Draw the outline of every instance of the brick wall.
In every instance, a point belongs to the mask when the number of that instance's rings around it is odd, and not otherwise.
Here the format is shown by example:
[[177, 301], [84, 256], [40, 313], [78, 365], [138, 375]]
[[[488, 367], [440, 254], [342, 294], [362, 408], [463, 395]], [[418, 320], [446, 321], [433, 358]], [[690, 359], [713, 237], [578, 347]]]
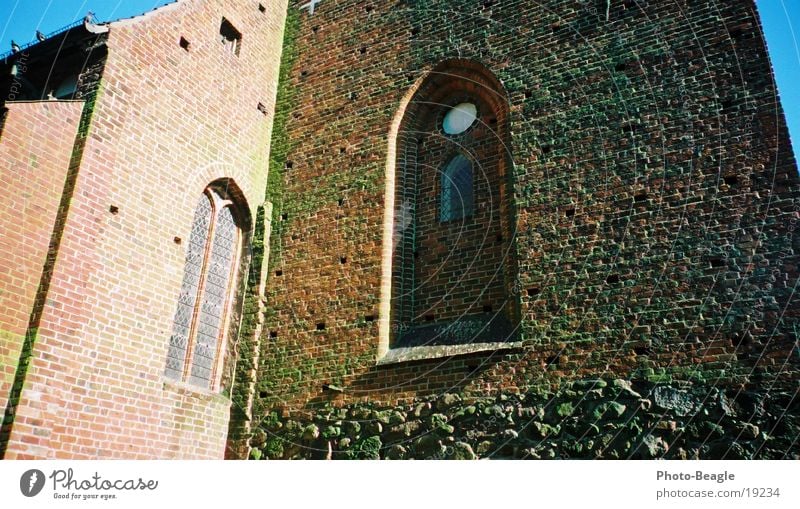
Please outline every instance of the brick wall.
[[[175, 3], [141, 17], [112, 23], [107, 41], [108, 55], [75, 183], [75, 187], [23, 392], [5, 458], [222, 458], [231, 403], [228, 395], [166, 381], [163, 375], [194, 208], [205, 187], [217, 179], [227, 179], [254, 219], [264, 200], [274, 97], [285, 5], [271, 2], [263, 12], [254, 1], [185, 1]], [[223, 16], [243, 35], [238, 57], [220, 43], [219, 30]], [[230, 344], [227, 355], [236, 356], [236, 345]]]
[[0, 152], [2, 184], [6, 191], [0, 212], [0, 229], [3, 233], [0, 243], [0, 308], [3, 312], [0, 318], [0, 408], [5, 409], [20, 359], [25, 337], [33, 311], [34, 300], [42, 280], [42, 273], [51, 241], [83, 105], [81, 101], [54, 101], [50, 102], [24, 102], [10, 103], [0, 134]]
[[[606, 17], [604, 1], [407, 2], [321, 2], [313, 15], [290, 8], [291, 37], [286, 43], [286, 84], [278, 104], [273, 170], [282, 173], [273, 193], [276, 204], [268, 288], [268, 313], [262, 345], [257, 414], [263, 416], [274, 408], [292, 411], [333, 401], [338, 405], [363, 400], [391, 403], [449, 390], [486, 395], [592, 376], [618, 376], [656, 381], [679, 379], [758, 385], [767, 381], [788, 385], [798, 377], [798, 357], [793, 350], [799, 310], [791, 295], [797, 282], [798, 176], [753, 2], [613, 2]], [[381, 353], [379, 331], [381, 300], [386, 213], [397, 205], [386, 202], [387, 163], [390, 128], [407, 94], [440, 62], [456, 57], [477, 62], [497, 76], [508, 97], [514, 211], [513, 249], [520, 264], [509, 290], [522, 308], [519, 349], [377, 366]], [[344, 389], [343, 394], [323, 391], [329, 383]], [[458, 257], [450, 243], [438, 247]]]

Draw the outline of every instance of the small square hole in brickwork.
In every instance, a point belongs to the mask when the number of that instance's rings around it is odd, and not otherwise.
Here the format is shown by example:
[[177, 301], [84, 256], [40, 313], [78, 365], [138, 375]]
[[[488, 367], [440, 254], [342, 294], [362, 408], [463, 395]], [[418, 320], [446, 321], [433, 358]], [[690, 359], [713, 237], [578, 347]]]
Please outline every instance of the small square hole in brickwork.
[[435, 315], [431, 314], [426, 314], [428, 315], [424, 315], [424, 321], [429, 322], [433, 322], [435, 319]]
[[627, 66], [628, 65], [624, 62], [620, 62], [615, 65], [615, 70], [621, 72], [626, 70]]
[[269, 337], [272, 339], [274, 339], [278, 337], [278, 332], [276, 331], [270, 331], [269, 333]]
[[639, 192], [641, 193], [637, 193], [634, 197], [635, 202], [640, 203], [647, 201], [648, 196], [646, 192]]
[[724, 182], [729, 186], [734, 186], [738, 184], [738, 180], [737, 176], [733, 175], [728, 175], [723, 178]]
[[259, 393], [259, 397], [262, 399], [269, 397], [269, 392], [267, 391], [260, 391]]
[[345, 202], [346, 201], [342, 198], [341, 197], [338, 201], [338, 205], [339, 207], [343, 207]]
[[115, 215], [119, 213], [119, 207], [115, 206], [116, 205], [112, 205], [109, 207], [109, 211], [110, 213]]
[[731, 110], [733, 106], [733, 101], [731, 100], [724, 100], [720, 102], [720, 108], [722, 113], [729, 113]]
[[283, 275], [283, 271], [279, 269], [275, 271], [275, 276], [281, 276]]
[[548, 356], [544, 362], [548, 365], [558, 365], [559, 361], [559, 357], [556, 355], [551, 355], [553, 356]]
[[552, 148], [550, 145], [542, 145], [541, 148], [542, 153], [544, 154], [548, 154], [551, 152]]
[[346, 147], [340, 147], [340, 154], [345, 154], [347, 150], [346, 151]]
[[487, 305], [483, 305], [482, 309], [484, 313], [491, 313], [493, 310], [493, 306], [489, 304], [485, 304]]
[[609, 284], [614, 284], [619, 283], [620, 279], [619, 275], [617, 274], [612, 274], [607, 277], [606, 282]]
[[347, 257], [343, 256], [344, 257], [340, 257], [340, 264], [346, 264], [347, 262]]
[[724, 258], [720, 257], [714, 257], [709, 260], [710, 264], [710, 267], [715, 268], [720, 268], [725, 266], [725, 262]]
[[359, 50], [359, 53], [362, 55], [366, 54], [367, 52], [368, 51], [366, 46], [362, 46]]
[[540, 293], [540, 288], [536, 287], [532, 287], [527, 289], [527, 295], [530, 297], [534, 297], [539, 295]]
[[370, 13], [374, 10], [374, 7], [370, 5], [367, 5], [365, 8], [365, 12]]
[[222, 17], [222, 20], [219, 31], [219, 39], [227, 51], [237, 56], [240, 54], [242, 34], [226, 19]]
[[300, 76], [301, 78], [305, 78], [309, 75], [309, 71], [305, 70], [303, 70], [302, 72], [301, 70]]
[[287, 170], [291, 170], [293, 167], [293, 162], [291, 161], [286, 161], [285, 164], [284, 168]]
[[373, 315], [366, 315], [365, 317], [365, 321], [368, 322], [374, 322], [375, 318], [375, 316]]
[[356, 92], [352, 91], [348, 93], [348, 99], [352, 101], [356, 100], [358, 98], [358, 94]]
[[182, 37], [181, 36], [179, 43], [180, 47], [188, 52], [190, 47], [190, 43], [186, 38]]
[[416, 36], [419, 35], [420, 31], [420, 29], [415, 27], [413, 28], [412, 28], [410, 33], [411, 33], [412, 36]]
[[326, 329], [326, 325], [325, 322], [320, 322], [316, 324], [316, 329], [317, 331], [321, 331]]
[[633, 349], [635, 354], [641, 356], [646, 355], [650, 355], [651, 351], [648, 347], [644, 346], [638, 346]]
[[498, 121], [496, 117], [491, 117], [489, 120], [489, 124], [492, 125], [496, 125]]
[[283, 213], [280, 215], [281, 221], [287, 221], [288, 219], [288, 213]]
[[488, 8], [492, 7], [495, 3], [495, 0], [483, 0], [482, 4], [484, 8]]
[[496, 243], [499, 244], [503, 242], [504, 238], [505, 237], [501, 234], [496, 234], [495, 239]]
[[263, 4], [259, 4], [258, 7], [258, 8], [261, 13], [265, 13], [266, 9], [266, 8]]
[[569, 208], [565, 210], [565, 215], [567, 218], [571, 218], [574, 217], [575, 213], [575, 209], [573, 208]]
[[319, 30], [320, 27], [317, 25], [313, 26], [312, 27], [312, 33], [316, 34]]

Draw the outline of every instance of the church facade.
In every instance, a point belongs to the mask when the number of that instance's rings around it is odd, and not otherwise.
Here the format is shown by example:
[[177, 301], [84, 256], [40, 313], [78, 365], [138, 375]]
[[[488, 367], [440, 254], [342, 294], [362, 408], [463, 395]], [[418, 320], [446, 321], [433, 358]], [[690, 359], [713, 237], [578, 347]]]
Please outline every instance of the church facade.
[[134, 18], [101, 24], [89, 19], [6, 55], [3, 62], [2, 179], [8, 195], [0, 215], [0, 370], [1, 450], [4, 459], [47, 458], [798, 458], [800, 355], [797, 306], [800, 182], [754, 2], [610, 0], [392, 1], [181, 0]]

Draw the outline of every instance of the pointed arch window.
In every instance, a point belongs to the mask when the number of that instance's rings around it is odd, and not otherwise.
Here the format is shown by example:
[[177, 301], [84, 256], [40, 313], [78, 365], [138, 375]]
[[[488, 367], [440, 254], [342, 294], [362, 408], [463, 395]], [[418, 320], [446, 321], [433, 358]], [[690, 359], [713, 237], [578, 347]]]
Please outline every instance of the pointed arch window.
[[442, 171], [440, 201], [440, 221], [444, 222], [462, 219], [471, 216], [473, 212], [474, 197], [473, 190], [473, 171], [471, 162], [463, 154], [457, 154], [447, 163]]
[[242, 238], [241, 231], [234, 212], [234, 203], [220, 191], [209, 188], [201, 197], [196, 207], [188, 246], [181, 289], [175, 314], [169, 344], [165, 372], [167, 378], [185, 381], [193, 385], [212, 390], [217, 382], [232, 304], [233, 284], [237, 279], [237, 269]]
[[[514, 254], [514, 208], [509, 191], [512, 187], [508, 96], [499, 80], [480, 63], [464, 60], [450, 60], [437, 66], [415, 86], [396, 123], [389, 165], [394, 189], [386, 193], [392, 216], [391, 230], [385, 225], [385, 256], [390, 257], [383, 281], [382, 308], [389, 318], [381, 330], [381, 352], [393, 351], [402, 358], [403, 352], [419, 347], [464, 346], [469, 350], [477, 345], [516, 343], [519, 319], [519, 297], [511, 292], [518, 271]], [[424, 355], [442, 355], [451, 350], [434, 348]]]

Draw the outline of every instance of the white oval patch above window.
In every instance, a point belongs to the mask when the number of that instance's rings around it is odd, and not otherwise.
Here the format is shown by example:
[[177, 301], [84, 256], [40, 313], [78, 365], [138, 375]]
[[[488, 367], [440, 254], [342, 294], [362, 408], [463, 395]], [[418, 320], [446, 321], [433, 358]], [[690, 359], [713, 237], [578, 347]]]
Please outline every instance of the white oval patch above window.
[[445, 133], [452, 135], [460, 134], [464, 132], [475, 122], [477, 115], [477, 108], [475, 104], [471, 103], [461, 103], [451, 109], [444, 117], [442, 126]]

